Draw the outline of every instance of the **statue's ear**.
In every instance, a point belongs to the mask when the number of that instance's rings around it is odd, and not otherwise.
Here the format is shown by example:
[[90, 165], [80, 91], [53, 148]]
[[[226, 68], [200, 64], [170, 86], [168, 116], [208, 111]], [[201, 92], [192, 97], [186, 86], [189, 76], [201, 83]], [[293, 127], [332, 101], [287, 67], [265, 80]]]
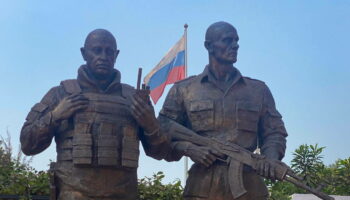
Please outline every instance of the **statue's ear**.
[[209, 53], [212, 53], [213, 49], [212, 51], [212, 43], [211, 42], [206, 40], [204, 43], [205, 48], [207, 49]]
[[120, 50], [116, 50], [116, 53], [115, 58], [117, 58], [120, 52]]
[[115, 63], [118, 56], [120, 52], [121, 51], [117, 49], [115, 53], [114, 63]]
[[81, 47], [80, 50], [83, 58], [86, 62], [86, 52], [84, 48], [85, 47]]

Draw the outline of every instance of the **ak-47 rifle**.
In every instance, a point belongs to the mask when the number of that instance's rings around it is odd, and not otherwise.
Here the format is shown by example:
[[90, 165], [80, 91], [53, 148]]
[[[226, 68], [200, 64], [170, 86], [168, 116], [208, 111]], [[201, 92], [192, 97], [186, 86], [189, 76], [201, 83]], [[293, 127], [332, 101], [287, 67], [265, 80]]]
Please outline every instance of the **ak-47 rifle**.
[[228, 173], [229, 177], [229, 183], [231, 190], [232, 195], [234, 199], [235, 199], [243, 195], [247, 192], [244, 187], [243, 182], [243, 165], [249, 166], [255, 171], [257, 171], [259, 161], [260, 162], [268, 162], [274, 165], [275, 168], [276, 178], [281, 181], [286, 181], [291, 183], [315, 195], [324, 200], [333, 200], [335, 199], [316, 189], [312, 188], [301, 182], [302, 179], [295, 174], [291, 168], [281, 161], [269, 159], [262, 155], [255, 154], [245, 149], [240, 146], [230, 142], [225, 142], [215, 139], [201, 136], [197, 134], [191, 130], [183, 126], [172, 120], [170, 120], [170, 125], [169, 130], [172, 130], [171, 136], [173, 141], [187, 141], [199, 146], [206, 146], [219, 152], [227, 156], [227, 160], [222, 160], [229, 163], [229, 169]]

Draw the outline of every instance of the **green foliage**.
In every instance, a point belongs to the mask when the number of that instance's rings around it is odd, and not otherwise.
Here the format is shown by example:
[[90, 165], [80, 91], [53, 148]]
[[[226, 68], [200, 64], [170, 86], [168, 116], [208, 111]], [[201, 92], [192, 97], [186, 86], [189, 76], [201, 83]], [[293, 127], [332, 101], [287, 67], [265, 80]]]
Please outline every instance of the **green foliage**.
[[306, 193], [301, 189], [300, 189], [292, 184], [292, 183], [287, 182], [283, 182], [277, 181], [279, 182], [273, 182], [269, 180], [265, 180], [265, 184], [266, 183], [268, 187], [270, 192], [270, 196], [269, 199], [272, 200], [289, 200], [291, 199], [291, 195], [295, 193]]
[[182, 196], [183, 188], [179, 179], [172, 184], [165, 184], [165, 185], [161, 182], [164, 177], [164, 173], [163, 172], [159, 172], [150, 177], [146, 177], [139, 180], [138, 188], [139, 192], [139, 196], [140, 200], [178, 200], [182, 199]]
[[32, 195], [49, 195], [48, 173], [42, 171], [38, 172], [29, 166], [31, 160], [27, 161], [27, 157], [23, 156], [21, 152], [17, 153], [16, 157], [13, 157], [12, 147], [10, 138], [8, 133], [7, 140], [0, 138], [0, 194], [21, 195], [23, 199], [28, 199]]
[[[320, 147], [317, 145], [309, 145], [305, 144], [298, 147], [293, 154], [294, 157], [291, 162], [291, 167], [299, 176], [303, 178], [304, 182], [310, 186], [315, 187], [323, 185], [322, 191], [328, 194], [337, 195], [350, 195], [350, 158], [337, 160], [334, 164], [328, 166], [324, 165], [322, 153], [325, 147]], [[31, 160], [29, 160], [19, 152], [14, 157], [10, 138], [8, 133], [7, 141], [0, 137], [0, 194], [4, 194], [21, 195], [23, 199], [28, 199], [32, 195], [49, 195], [49, 176], [48, 172], [34, 170], [30, 165]], [[159, 172], [150, 177], [139, 179], [138, 186], [140, 200], [178, 200], [182, 199], [183, 188], [179, 180], [174, 181], [173, 183], [165, 184], [162, 183], [164, 176], [163, 172]], [[307, 192], [287, 182], [274, 182], [266, 180], [270, 193], [270, 200], [290, 200], [293, 193], [305, 193]]]
[[[20, 195], [24, 199], [30, 199], [30, 195], [49, 195], [49, 173], [46, 171], [35, 171], [30, 165], [31, 160], [27, 160], [27, 157], [23, 156], [20, 150], [14, 158], [13, 154], [11, 140], [9, 133], [6, 140], [0, 137], [0, 194]], [[159, 172], [150, 177], [152, 178], [147, 177], [140, 179], [138, 185], [140, 200], [175, 200], [182, 199], [183, 188], [180, 181], [178, 180], [171, 184], [161, 184], [164, 177], [163, 172]]]
[[305, 183], [309, 186], [313, 187], [317, 186], [319, 180], [318, 176], [318, 172], [324, 167], [324, 165], [322, 161], [323, 156], [321, 154], [325, 147], [318, 147], [318, 144], [314, 145], [310, 145], [304, 144], [305, 145], [301, 145], [297, 148], [293, 154], [294, 157], [291, 162], [291, 168], [298, 174], [303, 178], [304, 183]]
[[336, 162], [336, 166], [334, 170], [335, 176], [338, 177], [336, 180], [337, 187], [335, 187], [335, 193], [345, 195], [350, 195], [350, 157], [348, 158], [343, 160], [339, 160]]
[[[337, 161], [333, 164], [329, 166], [324, 165], [322, 160], [323, 156], [321, 154], [325, 147], [318, 147], [318, 145], [307, 145], [305, 144], [298, 147], [293, 154], [294, 157], [291, 162], [291, 167], [303, 180], [303, 182], [312, 187], [316, 188], [323, 185], [322, 191], [327, 194], [338, 195], [350, 195], [350, 157], [346, 159]], [[295, 193], [305, 193], [307, 192], [297, 187], [290, 183], [286, 182], [272, 182], [266, 179], [266, 183], [270, 191], [270, 200], [285, 200], [290, 199], [290, 196]]]

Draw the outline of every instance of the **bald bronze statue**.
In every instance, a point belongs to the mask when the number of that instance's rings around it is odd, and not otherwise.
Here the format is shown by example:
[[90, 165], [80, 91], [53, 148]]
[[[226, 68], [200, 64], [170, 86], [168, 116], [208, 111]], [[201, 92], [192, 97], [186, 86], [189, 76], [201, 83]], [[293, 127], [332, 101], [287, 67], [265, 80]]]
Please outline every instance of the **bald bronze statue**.
[[[211, 140], [203, 140], [205, 144], [211, 141], [216, 144], [224, 144], [228, 147], [238, 145], [250, 154], [260, 147], [261, 154], [272, 160], [280, 160], [284, 157], [287, 133], [285, 129], [282, 117], [276, 109], [272, 94], [264, 82], [243, 76], [233, 65], [237, 61], [238, 45], [239, 38], [236, 29], [230, 24], [226, 22], [218, 22], [209, 26], [206, 33], [204, 45], [208, 52], [209, 58], [209, 63], [201, 74], [187, 78], [174, 84], [168, 94], [159, 116], [160, 125], [178, 140], [180, 131], [171, 125], [175, 122], [203, 137]], [[240, 169], [224, 154], [208, 146], [200, 146], [198, 141], [188, 142], [190, 141], [172, 140], [172, 153], [166, 157], [168, 161], [177, 161], [183, 156], [188, 156], [194, 161], [194, 165], [190, 169], [184, 193], [184, 200], [266, 200], [268, 196], [268, 191], [260, 175], [274, 179], [276, 174], [275, 167], [267, 162], [262, 162], [253, 170], [245, 164]], [[236, 175], [234, 169], [242, 170], [242, 181]], [[181, 133], [186, 135], [186, 131]]]
[[[35, 155], [45, 150], [51, 143], [54, 137], [56, 144], [57, 162], [54, 166], [54, 184], [57, 188], [56, 192], [52, 195], [52, 199], [65, 200], [137, 200], [137, 173], [139, 153], [139, 141], [141, 141], [147, 155], [157, 159], [165, 157], [169, 143], [167, 137], [161, 133], [158, 124], [155, 120], [144, 123], [139, 123], [144, 114], [139, 114], [136, 120], [131, 109], [131, 102], [136, 89], [120, 82], [121, 74], [114, 66], [119, 52], [116, 41], [111, 33], [103, 29], [98, 29], [89, 33], [81, 50], [82, 55], [86, 63], [79, 68], [77, 79], [63, 80], [60, 85], [52, 88], [43, 98], [40, 102], [33, 106], [27, 117], [22, 129], [20, 138], [23, 152], [27, 155]], [[154, 112], [151, 106], [146, 107]]]

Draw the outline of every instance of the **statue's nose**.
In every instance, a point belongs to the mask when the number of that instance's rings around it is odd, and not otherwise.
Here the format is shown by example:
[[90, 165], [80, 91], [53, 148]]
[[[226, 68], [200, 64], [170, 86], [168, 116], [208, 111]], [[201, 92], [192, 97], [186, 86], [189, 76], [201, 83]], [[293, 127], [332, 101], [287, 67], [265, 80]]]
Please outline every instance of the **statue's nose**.
[[107, 55], [106, 50], [103, 50], [101, 53], [101, 58], [103, 59], [107, 59]]
[[232, 47], [234, 50], [238, 50], [239, 46], [240, 45], [236, 42], [233, 42]]

